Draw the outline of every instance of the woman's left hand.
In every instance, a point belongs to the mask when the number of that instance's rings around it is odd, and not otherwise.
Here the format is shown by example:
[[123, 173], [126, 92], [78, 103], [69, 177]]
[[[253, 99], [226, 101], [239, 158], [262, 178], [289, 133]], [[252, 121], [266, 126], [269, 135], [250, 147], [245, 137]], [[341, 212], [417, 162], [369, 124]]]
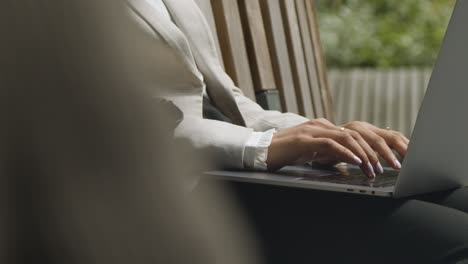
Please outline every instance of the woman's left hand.
[[[395, 169], [400, 169], [401, 165], [399, 161], [392, 150], [395, 150], [401, 157], [405, 157], [409, 141], [409, 140], [400, 132], [389, 129], [382, 129], [366, 122], [358, 121], [355, 121], [339, 126], [358, 134], [354, 136], [359, 139], [360, 144], [364, 146], [365, 149], [369, 149], [369, 151], [373, 151], [380, 155], [387, 163]], [[319, 155], [315, 162], [325, 165], [333, 165], [338, 162], [326, 156]], [[333, 123], [325, 119], [319, 119], [316, 121], [321, 123], [325, 126], [336, 127]], [[383, 172], [382, 168], [379, 164], [377, 170], [379, 174]]]
[[395, 169], [400, 169], [401, 165], [397, 158], [394, 154], [392, 150], [394, 150], [403, 158], [406, 154], [407, 148], [409, 143], [409, 139], [405, 137], [402, 133], [389, 129], [385, 129], [379, 128], [373, 125], [366, 122], [356, 121], [343, 125], [342, 127], [356, 132], [360, 134], [364, 140], [368, 143], [370, 147], [382, 157], [391, 166]]

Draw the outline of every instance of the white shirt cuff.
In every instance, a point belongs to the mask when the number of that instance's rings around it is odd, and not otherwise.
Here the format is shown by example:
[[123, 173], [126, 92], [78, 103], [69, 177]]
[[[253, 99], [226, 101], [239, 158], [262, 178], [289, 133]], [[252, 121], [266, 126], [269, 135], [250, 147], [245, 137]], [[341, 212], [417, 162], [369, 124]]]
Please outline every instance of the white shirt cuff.
[[275, 129], [271, 129], [265, 132], [253, 132], [249, 138], [245, 146], [244, 153], [244, 160], [243, 158], [244, 167], [250, 169], [263, 170], [267, 170], [267, 166], [266, 162], [268, 155], [268, 149], [272, 141], [273, 135], [276, 131]]

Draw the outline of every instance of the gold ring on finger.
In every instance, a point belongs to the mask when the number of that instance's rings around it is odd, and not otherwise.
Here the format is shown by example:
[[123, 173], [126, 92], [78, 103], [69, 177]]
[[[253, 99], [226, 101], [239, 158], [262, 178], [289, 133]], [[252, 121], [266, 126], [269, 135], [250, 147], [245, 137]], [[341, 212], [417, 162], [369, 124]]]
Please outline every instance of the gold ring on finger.
[[345, 131], [345, 128], [344, 127], [340, 127], [340, 131]]

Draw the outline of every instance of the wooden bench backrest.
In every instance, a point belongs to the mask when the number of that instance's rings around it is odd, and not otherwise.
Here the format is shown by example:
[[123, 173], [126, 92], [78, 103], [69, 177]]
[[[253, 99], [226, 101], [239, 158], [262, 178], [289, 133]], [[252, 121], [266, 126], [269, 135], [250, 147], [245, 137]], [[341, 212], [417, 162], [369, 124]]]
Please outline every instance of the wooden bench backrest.
[[264, 108], [269, 109], [298, 113], [310, 118], [325, 117], [334, 122], [334, 116], [328, 84], [315, 11], [313, 0], [196, 0], [204, 13], [214, 33], [216, 39], [219, 43], [220, 50], [226, 71], [247, 96], [259, 102]]
[[213, 16], [215, 20], [217, 29], [217, 33], [225, 66], [227, 72], [238, 86], [242, 89], [245, 94], [252, 99], [255, 100], [255, 94], [250, 64], [245, 43], [245, 39], [240, 15], [239, 6], [237, 0], [212, 0]]

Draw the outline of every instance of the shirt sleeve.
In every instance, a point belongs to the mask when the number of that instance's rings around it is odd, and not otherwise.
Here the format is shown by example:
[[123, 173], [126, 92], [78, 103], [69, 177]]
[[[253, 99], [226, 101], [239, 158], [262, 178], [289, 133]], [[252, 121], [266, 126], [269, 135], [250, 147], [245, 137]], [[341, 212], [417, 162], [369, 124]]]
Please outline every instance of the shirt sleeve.
[[268, 149], [272, 141], [273, 135], [276, 131], [275, 129], [271, 129], [265, 132], [253, 132], [249, 138], [245, 146], [244, 153], [243, 164], [244, 162], [244, 168], [248, 169], [263, 170], [267, 170], [267, 166], [266, 162], [268, 155]]

